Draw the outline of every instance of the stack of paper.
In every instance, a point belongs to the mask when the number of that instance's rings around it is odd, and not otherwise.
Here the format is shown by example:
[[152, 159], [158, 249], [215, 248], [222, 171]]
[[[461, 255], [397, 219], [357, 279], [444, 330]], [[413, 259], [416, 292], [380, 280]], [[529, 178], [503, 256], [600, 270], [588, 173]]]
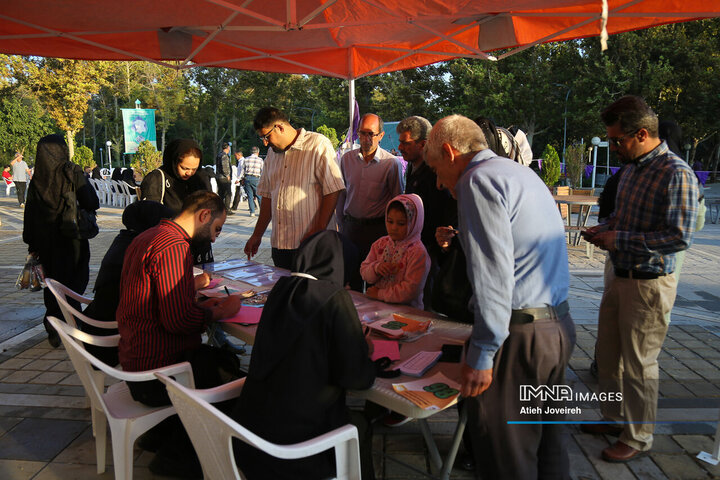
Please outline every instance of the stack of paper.
[[397, 384], [393, 384], [394, 391], [425, 410], [442, 410], [456, 403], [459, 393], [460, 385], [444, 376], [442, 373], [437, 373], [429, 378], [421, 379], [416, 381]]

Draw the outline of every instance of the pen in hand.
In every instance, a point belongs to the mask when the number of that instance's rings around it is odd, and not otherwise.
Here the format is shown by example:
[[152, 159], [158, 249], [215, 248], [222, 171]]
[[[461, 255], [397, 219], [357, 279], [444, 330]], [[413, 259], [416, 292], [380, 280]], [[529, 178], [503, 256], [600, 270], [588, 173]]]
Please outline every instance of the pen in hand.
[[228, 290], [227, 286], [224, 286], [224, 289], [228, 297], [229, 296], [230, 296], [229, 290]]

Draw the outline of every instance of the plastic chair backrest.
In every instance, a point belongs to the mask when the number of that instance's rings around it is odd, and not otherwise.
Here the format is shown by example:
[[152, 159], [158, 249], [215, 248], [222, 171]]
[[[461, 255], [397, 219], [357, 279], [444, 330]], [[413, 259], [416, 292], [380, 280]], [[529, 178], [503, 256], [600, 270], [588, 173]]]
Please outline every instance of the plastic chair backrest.
[[56, 299], [59, 305], [66, 323], [77, 328], [76, 318], [85, 323], [99, 328], [108, 329], [117, 329], [117, 321], [108, 322], [95, 320], [85, 315], [70, 304], [67, 299], [71, 298], [83, 304], [89, 304], [93, 299], [80, 295], [56, 280], [49, 278], [45, 279], [46, 284]]
[[334, 449], [336, 462], [337, 479], [360, 480], [360, 460], [357, 428], [352, 425], [346, 425], [327, 433], [304, 442], [290, 445], [279, 445], [264, 440], [233, 420], [211, 404], [239, 396], [244, 379], [212, 389], [204, 390], [194, 390], [183, 386], [162, 374], [155, 375], [165, 384], [172, 402], [193, 444], [201, 462], [205, 479], [237, 479], [244, 478], [235, 463], [232, 445], [232, 438], [236, 438], [274, 457], [285, 459], [305, 458], [330, 449]]
[[[47, 320], [57, 332], [91, 402], [93, 429], [96, 442], [96, 457], [98, 474], [105, 472], [106, 426], [109, 422], [112, 441], [115, 478], [119, 480], [131, 480], [133, 471], [133, 445], [139, 436], [175, 413], [173, 406], [151, 407], [141, 404], [133, 399], [125, 382], [129, 381], [136, 382], [154, 380], [156, 372], [174, 376], [184, 384], [194, 388], [194, 381], [190, 364], [185, 362], [143, 372], [126, 372], [112, 367], [102, 362], [84, 349], [80, 343], [85, 343], [105, 347], [118, 346], [120, 335], [96, 336], [81, 331], [51, 316]], [[104, 382], [98, 381], [98, 374], [95, 369], [121, 382], [113, 384], [104, 392]]]

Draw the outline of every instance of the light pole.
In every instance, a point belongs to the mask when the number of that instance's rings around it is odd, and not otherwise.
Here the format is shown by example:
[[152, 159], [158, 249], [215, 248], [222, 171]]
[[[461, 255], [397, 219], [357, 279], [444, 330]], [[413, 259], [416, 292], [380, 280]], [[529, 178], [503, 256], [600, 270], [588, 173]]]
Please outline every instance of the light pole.
[[108, 164], [108, 169], [110, 169], [112, 168], [111, 159], [111, 148], [112, 142], [108, 140], [109, 141], [106, 141], [107, 150]]
[[555, 83], [554, 86], [564, 87], [568, 89], [566, 95], [565, 99], [564, 116], [563, 142], [563, 149], [562, 153], [563, 165], [565, 162], [566, 143], [567, 121], [567, 115], [568, 99], [571, 92], [571, 88], [563, 84]]
[[316, 112], [314, 109], [307, 107], [297, 107], [295, 108], [308, 110], [312, 112], [311, 117], [311, 131], [314, 131], [314, 116]]
[[102, 169], [103, 165], [103, 148], [101, 147], [99, 147], [100, 159], [100, 169]]
[[684, 148], [686, 155], [686, 159], [685, 157], [686, 163], [690, 164], [689, 163], [689, 154], [691, 149], [691, 145], [688, 143], [687, 142], [684, 146]]

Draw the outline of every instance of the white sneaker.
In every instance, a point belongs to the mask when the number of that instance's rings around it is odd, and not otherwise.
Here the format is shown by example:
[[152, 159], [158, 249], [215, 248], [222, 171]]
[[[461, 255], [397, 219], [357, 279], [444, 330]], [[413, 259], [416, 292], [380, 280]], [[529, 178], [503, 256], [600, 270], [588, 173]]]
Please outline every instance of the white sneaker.
[[250, 213], [250, 217], [256, 217], [256, 214], [254, 213]]

